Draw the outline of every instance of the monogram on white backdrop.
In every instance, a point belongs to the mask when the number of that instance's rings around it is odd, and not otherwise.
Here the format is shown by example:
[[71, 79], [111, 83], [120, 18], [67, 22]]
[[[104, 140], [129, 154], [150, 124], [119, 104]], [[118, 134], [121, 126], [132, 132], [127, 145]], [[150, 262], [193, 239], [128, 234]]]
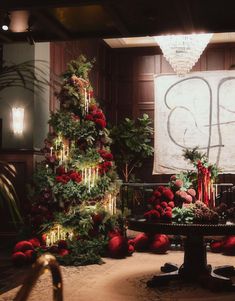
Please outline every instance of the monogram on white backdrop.
[[204, 72], [192, 72], [184, 77], [180, 77], [176, 75], [162, 75], [156, 76], [154, 80], [155, 92], [155, 149], [153, 174], [164, 173], [168, 174], [186, 170], [192, 169], [192, 166], [186, 162], [182, 156], [182, 149], [198, 147], [200, 150], [206, 153], [211, 163], [217, 163], [224, 173], [235, 173], [235, 71], [206, 71]]

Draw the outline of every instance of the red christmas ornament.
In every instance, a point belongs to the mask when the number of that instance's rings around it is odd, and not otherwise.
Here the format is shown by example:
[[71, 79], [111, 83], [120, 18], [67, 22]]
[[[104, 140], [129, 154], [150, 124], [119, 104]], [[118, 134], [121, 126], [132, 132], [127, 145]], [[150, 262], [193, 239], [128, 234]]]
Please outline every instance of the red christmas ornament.
[[112, 238], [111, 238], [108, 244], [108, 249], [110, 257], [115, 258], [122, 258], [128, 255], [128, 251], [129, 247], [127, 241], [127, 239], [122, 236], [116, 236]]
[[215, 253], [221, 253], [223, 249], [223, 241], [214, 241], [210, 243], [210, 247], [212, 252]]
[[12, 256], [11, 258], [14, 265], [18, 267], [20, 267], [26, 264], [27, 260], [26, 255], [22, 252], [15, 252]]
[[33, 250], [28, 250], [23, 253], [25, 254], [27, 263], [33, 263], [35, 262], [37, 257], [37, 253]]
[[27, 241], [21, 241], [17, 243], [14, 248], [14, 253], [17, 252], [23, 252], [27, 250], [33, 250], [34, 248], [31, 242]]
[[224, 254], [229, 255], [235, 255], [235, 236], [230, 236], [226, 238], [223, 244], [223, 250]]
[[136, 251], [144, 251], [148, 248], [150, 240], [149, 242], [149, 236], [145, 233], [141, 233], [137, 235], [134, 239], [134, 247]]
[[153, 238], [152, 243], [151, 243], [149, 248], [151, 252], [156, 253], [162, 254], [166, 253], [170, 246], [170, 244], [169, 240], [167, 236], [163, 234], [155, 234]]
[[41, 243], [40, 245], [40, 242], [38, 238], [34, 238], [27, 240], [32, 244], [34, 248], [40, 247]]

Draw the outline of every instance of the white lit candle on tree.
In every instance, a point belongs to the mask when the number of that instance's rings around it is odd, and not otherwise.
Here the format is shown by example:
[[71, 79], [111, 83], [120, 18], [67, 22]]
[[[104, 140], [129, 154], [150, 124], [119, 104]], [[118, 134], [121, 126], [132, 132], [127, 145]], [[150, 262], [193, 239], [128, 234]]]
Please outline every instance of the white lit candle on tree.
[[50, 155], [52, 158], [53, 152], [53, 147], [50, 147]]

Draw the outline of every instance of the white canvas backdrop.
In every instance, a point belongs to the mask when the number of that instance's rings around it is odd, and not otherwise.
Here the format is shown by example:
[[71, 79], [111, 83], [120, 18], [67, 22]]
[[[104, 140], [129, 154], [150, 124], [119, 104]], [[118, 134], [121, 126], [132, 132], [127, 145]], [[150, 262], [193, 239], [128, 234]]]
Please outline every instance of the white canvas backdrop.
[[206, 71], [204, 72], [194, 72], [184, 77], [179, 77], [176, 75], [162, 75], [154, 77], [155, 101], [155, 123], [154, 146], [155, 147], [153, 173], [156, 174], [163, 173], [167, 174], [174, 173], [184, 170], [192, 169], [192, 166], [185, 161], [182, 155], [182, 150], [188, 148], [199, 147], [199, 150], [207, 154], [211, 163], [217, 163], [224, 173], [235, 173], [235, 71]]

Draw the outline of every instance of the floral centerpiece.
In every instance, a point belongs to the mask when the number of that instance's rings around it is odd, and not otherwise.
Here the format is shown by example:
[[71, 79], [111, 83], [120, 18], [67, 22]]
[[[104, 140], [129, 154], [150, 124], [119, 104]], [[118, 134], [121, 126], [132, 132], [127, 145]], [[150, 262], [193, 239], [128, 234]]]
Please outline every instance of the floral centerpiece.
[[192, 150], [186, 149], [183, 154], [186, 160], [188, 160], [194, 165], [194, 170], [187, 172], [183, 172], [179, 174], [171, 176], [169, 184], [167, 187], [161, 186], [157, 187], [148, 201], [148, 210], [144, 215], [146, 219], [152, 221], [184, 223], [202, 223], [209, 224], [217, 223], [227, 215], [234, 213], [233, 207], [228, 209], [226, 204], [223, 203], [216, 207], [215, 204], [215, 197], [213, 189], [213, 184], [215, 183], [219, 170], [215, 164], [210, 164], [206, 155], [200, 153], [196, 148]]

